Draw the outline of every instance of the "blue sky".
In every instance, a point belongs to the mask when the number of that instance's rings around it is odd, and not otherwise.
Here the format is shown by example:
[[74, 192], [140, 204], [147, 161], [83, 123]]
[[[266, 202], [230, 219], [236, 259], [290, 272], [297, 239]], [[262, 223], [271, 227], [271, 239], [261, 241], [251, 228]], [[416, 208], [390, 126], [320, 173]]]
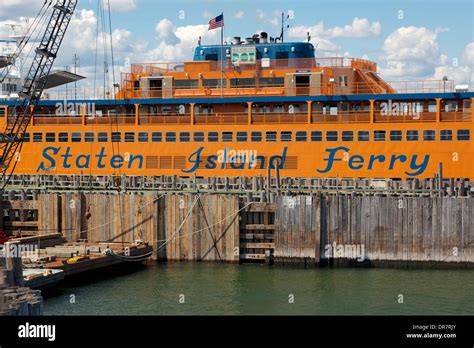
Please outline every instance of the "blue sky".
[[[347, 25], [354, 17], [366, 18], [370, 21], [380, 21], [383, 35], [368, 40], [347, 38], [337, 40], [345, 50], [361, 55], [367, 52], [378, 54], [385, 36], [400, 26], [409, 26], [426, 27], [433, 30], [442, 27], [450, 30], [440, 35], [438, 41], [443, 50], [453, 55], [459, 54], [468, 43], [474, 40], [474, 25], [473, 0], [438, 1], [416, 0], [386, 1], [380, 0], [362, 1], [340, 0], [310, 0], [288, 1], [274, 0], [230, 1], [180, 0], [168, 1], [136, 0], [136, 10], [132, 12], [116, 12], [113, 16], [114, 23], [135, 33], [138, 37], [152, 41], [155, 36], [154, 29], [156, 22], [166, 17], [178, 25], [192, 25], [205, 24], [210, 18], [204, 14], [218, 15], [221, 11], [225, 14], [226, 35], [231, 36], [237, 35], [247, 36], [262, 28], [256, 16], [256, 10], [263, 10], [270, 16], [276, 11], [294, 11], [294, 19], [289, 22], [290, 26], [303, 25], [312, 25], [322, 21], [327, 27]], [[276, 35], [279, 30], [279, 26], [268, 25], [263, 28]], [[237, 11], [244, 11], [244, 16], [241, 20], [232, 17]], [[82, 7], [88, 7], [97, 2], [90, 0], [82, 3]], [[180, 11], [184, 11], [185, 15], [184, 19], [180, 19]], [[398, 19], [400, 10], [403, 11], [403, 19]]]
[[[318, 44], [316, 55], [321, 56], [349, 56], [366, 58], [377, 62], [382, 76], [389, 80], [424, 79], [440, 79], [446, 75], [451, 79], [464, 83], [474, 83], [474, 0], [386, 0], [364, 0], [360, 1], [342, 0], [296, 0], [290, 1], [264, 0], [217, 1], [213, 0], [110, 0], [112, 10], [113, 37], [116, 63], [121, 71], [126, 71], [128, 62], [179, 61], [190, 59], [199, 35], [203, 36], [203, 43], [219, 43], [219, 29], [207, 33], [207, 21], [224, 11], [226, 37], [238, 36], [246, 37], [263, 30], [276, 37], [280, 29], [280, 13], [292, 11], [294, 18], [289, 21], [290, 28], [286, 35], [287, 40], [297, 41], [305, 39], [306, 32], [310, 31], [313, 43]], [[57, 62], [61, 65], [70, 64], [72, 53], [78, 53], [81, 58], [80, 72], [90, 78], [95, 50], [97, 11], [98, 0], [81, 0]], [[2, 24], [18, 21], [20, 16], [32, 16], [43, 2], [38, 0], [3, 0], [0, 4], [0, 35], [2, 31]]]

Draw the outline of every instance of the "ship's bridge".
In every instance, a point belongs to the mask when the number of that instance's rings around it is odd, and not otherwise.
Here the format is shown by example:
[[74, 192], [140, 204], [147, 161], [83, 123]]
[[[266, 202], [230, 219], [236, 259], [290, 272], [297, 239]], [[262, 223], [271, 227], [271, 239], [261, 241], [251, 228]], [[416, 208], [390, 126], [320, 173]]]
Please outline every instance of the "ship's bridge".
[[218, 61], [222, 60], [226, 61], [230, 58], [233, 63], [250, 64], [254, 63], [258, 60], [266, 59], [270, 60], [295, 59], [315, 59], [315, 47], [310, 43], [304, 42], [272, 43], [264, 42], [264, 43], [252, 41], [247, 43], [238, 43], [219, 45], [201, 45], [196, 47], [194, 54], [194, 61]]

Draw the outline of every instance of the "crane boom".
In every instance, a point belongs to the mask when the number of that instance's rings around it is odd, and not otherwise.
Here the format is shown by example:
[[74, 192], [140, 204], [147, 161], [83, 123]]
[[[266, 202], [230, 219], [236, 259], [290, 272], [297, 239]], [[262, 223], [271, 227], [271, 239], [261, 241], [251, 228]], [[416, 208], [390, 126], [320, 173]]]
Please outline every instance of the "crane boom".
[[77, 4], [78, 0], [58, 0], [53, 7], [53, 11], [42, 38], [40, 44], [35, 51], [35, 55], [19, 95], [20, 99], [18, 105], [20, 108], [13, 120], [7, 120], [6, 128], [4, 131], [4, 141], [0, 143], [0, 179], [5, 183], [4, 179], [8, 172], [11, 174], [15, 167], [16, 161], [11, 165], [14, 158], [18, 159], [21, 148], [24, 135], [33, 115], [35, 106], [37, 106], [39, 102], [46, 83], [46, 78], [50, 72], [55, 59]]

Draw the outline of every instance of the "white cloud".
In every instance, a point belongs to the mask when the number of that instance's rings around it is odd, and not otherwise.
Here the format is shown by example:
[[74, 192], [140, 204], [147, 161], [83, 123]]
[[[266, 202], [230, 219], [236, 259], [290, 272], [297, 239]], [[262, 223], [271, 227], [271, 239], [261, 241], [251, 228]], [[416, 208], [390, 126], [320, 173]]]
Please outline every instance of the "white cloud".
[[467, 44], [460, 58], [453, 59], [449, 57], [444, 53], [440, 51], [438, 40], [438, 34], [448, 31], [444, 28], [438, 28], [434, 30], [430, 30], [424, 27], [408, 26], [410, 27], [400, 27], [390, 34], [385, 40], [383, 46], [383, 54], [380, 58], [379, 70], [386, 79], [434, 79], [439, 80], [446, 76], [457, 83], [472, 83], [474, 80], [473, 72], [474, 56], [474, 42]]
[[339, 55], [345, 50], [331, 40], [344, 37], [350, 37], [359, 38], [380, 35], [382, 31], [380, 22], [370, 22], [365, 18], [360, 19], [356, 17], [353, 19], [352, 23], [341, 27], [331, 27], [326, 29], [322, 21], [314, 25], [310, 26], [299, 25], [299, 26], [290, 27], [288, 35], [291, 39], [306, 41], [307, 33], [310, 33], [311, 41], [316, 47], [317, 44], [317, 52], [319, 56], [332, 56], [337, 54]]
[[449, 78], [447, 79], [453, 80], [458, 84], [474, 84], [474, 42], [469, 42], [465, 47], [460, 59], [451, 59], [453, 60], [446, 59], [443, 65], [436, 67], [434, 70], [433, 78], [440, 80], [445, 76]]
[[446, 57], [440, 53], [437, 41], [438, 31], [432, 31], [424, 27], [408, 26], [410, 27], [400, 27], [393, 32], [385, 39], [382, 50], [383, 54], [380, 61], [381, 73], [387, 78], [405, 78], [409, 77], [416, 78], [428, 78], [433, 72], [435, 67], [445, 63]]
[[[134, 0], [110, 0], [110, 5], [111, 11], [122, 12], [127, 12], [135, 10], [137, 7], [136, 1]], [[104, 2], [104, 6], [106, 6], [105, 3], [107, 2]]]
[[355, 17], [350, 25], [346, 25], [343, 27], [336, 27], [328, 29], [327, 33], [328, 37], [332, 38], [343, 37], [360, 37], [379, 36], [382, 32], [381, 25], [378, 21], [370, 23], [367, 18], [361, 18]]
[[165, 18], [158, 23], [155, 29], [158, 35], [158, 43], [156, 47], [145, 54], [147, 61], [161, 61], [165, 60], [170, 61], [176, 61], [186, 59], [191, 59], [194, 48], [197, 44], [200, 36], [203, 44], [215, 44], [219, 42], [220, 30], [214, 30], [208, 31], [208, 24], [181, 26], [175, 26], [170, 20]]
[[244, 11], [240, 10], [238, 11], [235, 13], [234, 12], [233, 18], [237, 19], [241, 19], [243, 18], [245, 14]]

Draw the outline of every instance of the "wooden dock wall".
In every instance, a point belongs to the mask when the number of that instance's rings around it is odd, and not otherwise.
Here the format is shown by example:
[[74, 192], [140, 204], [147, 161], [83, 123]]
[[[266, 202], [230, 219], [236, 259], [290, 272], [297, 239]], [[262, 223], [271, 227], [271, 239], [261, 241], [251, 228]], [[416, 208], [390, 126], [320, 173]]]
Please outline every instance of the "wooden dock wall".
[[164, 197], [163, 210], [160, 219], [158, 237], [158, 258], [162, 260], [177, 261], [181, 260], [196, 261], [208, 261], [239, 262], [239, 196], [227, 195], [189, 195], [172, 195]]
[[323, 197], [323, 213], [327, 222], [321, 234], [322, 241], [321, 250], [322, 259], [326, 258], [324, 253], [328, 245], [343, 245], [364, 246], [365, 260], [369, 262], [380, 263], [384, 261], [395, 261], [407, 265], [414, 262], [435, 262], [474, 263], [474, 199], [466, 197], [407, 197], [341, 196]]
[[163, 260], [214, 261], [239, 262], [239, 196], [225, 195], [159, 195], [150, 193], [142, 195], [115, 195], [95, 193], [62, 193], [61, 195], [53, 194], [41, 194], [38, 198], [38, 234], [49, 233], [53, 229], [60, 230], [69, 242], [85, 239], [91, 242], [132, 242], [139, 239], [151, 243], [155, 254], [153, 258]]
[[285, 264], [298, 263], [302, 262], [307, 265], [319, 263], [320, 255], [321, 215], [320, 196], [278, 196], [276, 200], [277, 207], [275, 219], [275, 251], [274, 256], [276, 262]]
[[[270, 202], [247, 202], [248, 197], [230, 194], [164, 194], [153, 192], [135, 194], [71, 193], [41, 193], [33, 200], [4, 202], [4, 210], [29, 209], [38, 220], [17, 223], [30, 225], [36, 222], [39, 235], [59, 231], [70, 241], [85, 239], [91, 241], [130, 242], [138, 238], [151, 243], [155, 251], [155, 259], [163, 260], [210, 261], [222, 261], [226, 262], [274, 260], [286, 264], [298, 262], [307, 265], [328, 263], [342, 266], [347, 264], [380, 265], [391, 262], [403, 266], [427, 262], [448, 264], [461, 267], [466, 264], [474, 265], [474, 197], [438, 196], [423, 196], [331, 195], [323, 193], [310, 195], [278, 195]], [[360, 262], [339, 257], [326, 256], [328, 249], [334, 246], [364, 246], [364, 261]]]

